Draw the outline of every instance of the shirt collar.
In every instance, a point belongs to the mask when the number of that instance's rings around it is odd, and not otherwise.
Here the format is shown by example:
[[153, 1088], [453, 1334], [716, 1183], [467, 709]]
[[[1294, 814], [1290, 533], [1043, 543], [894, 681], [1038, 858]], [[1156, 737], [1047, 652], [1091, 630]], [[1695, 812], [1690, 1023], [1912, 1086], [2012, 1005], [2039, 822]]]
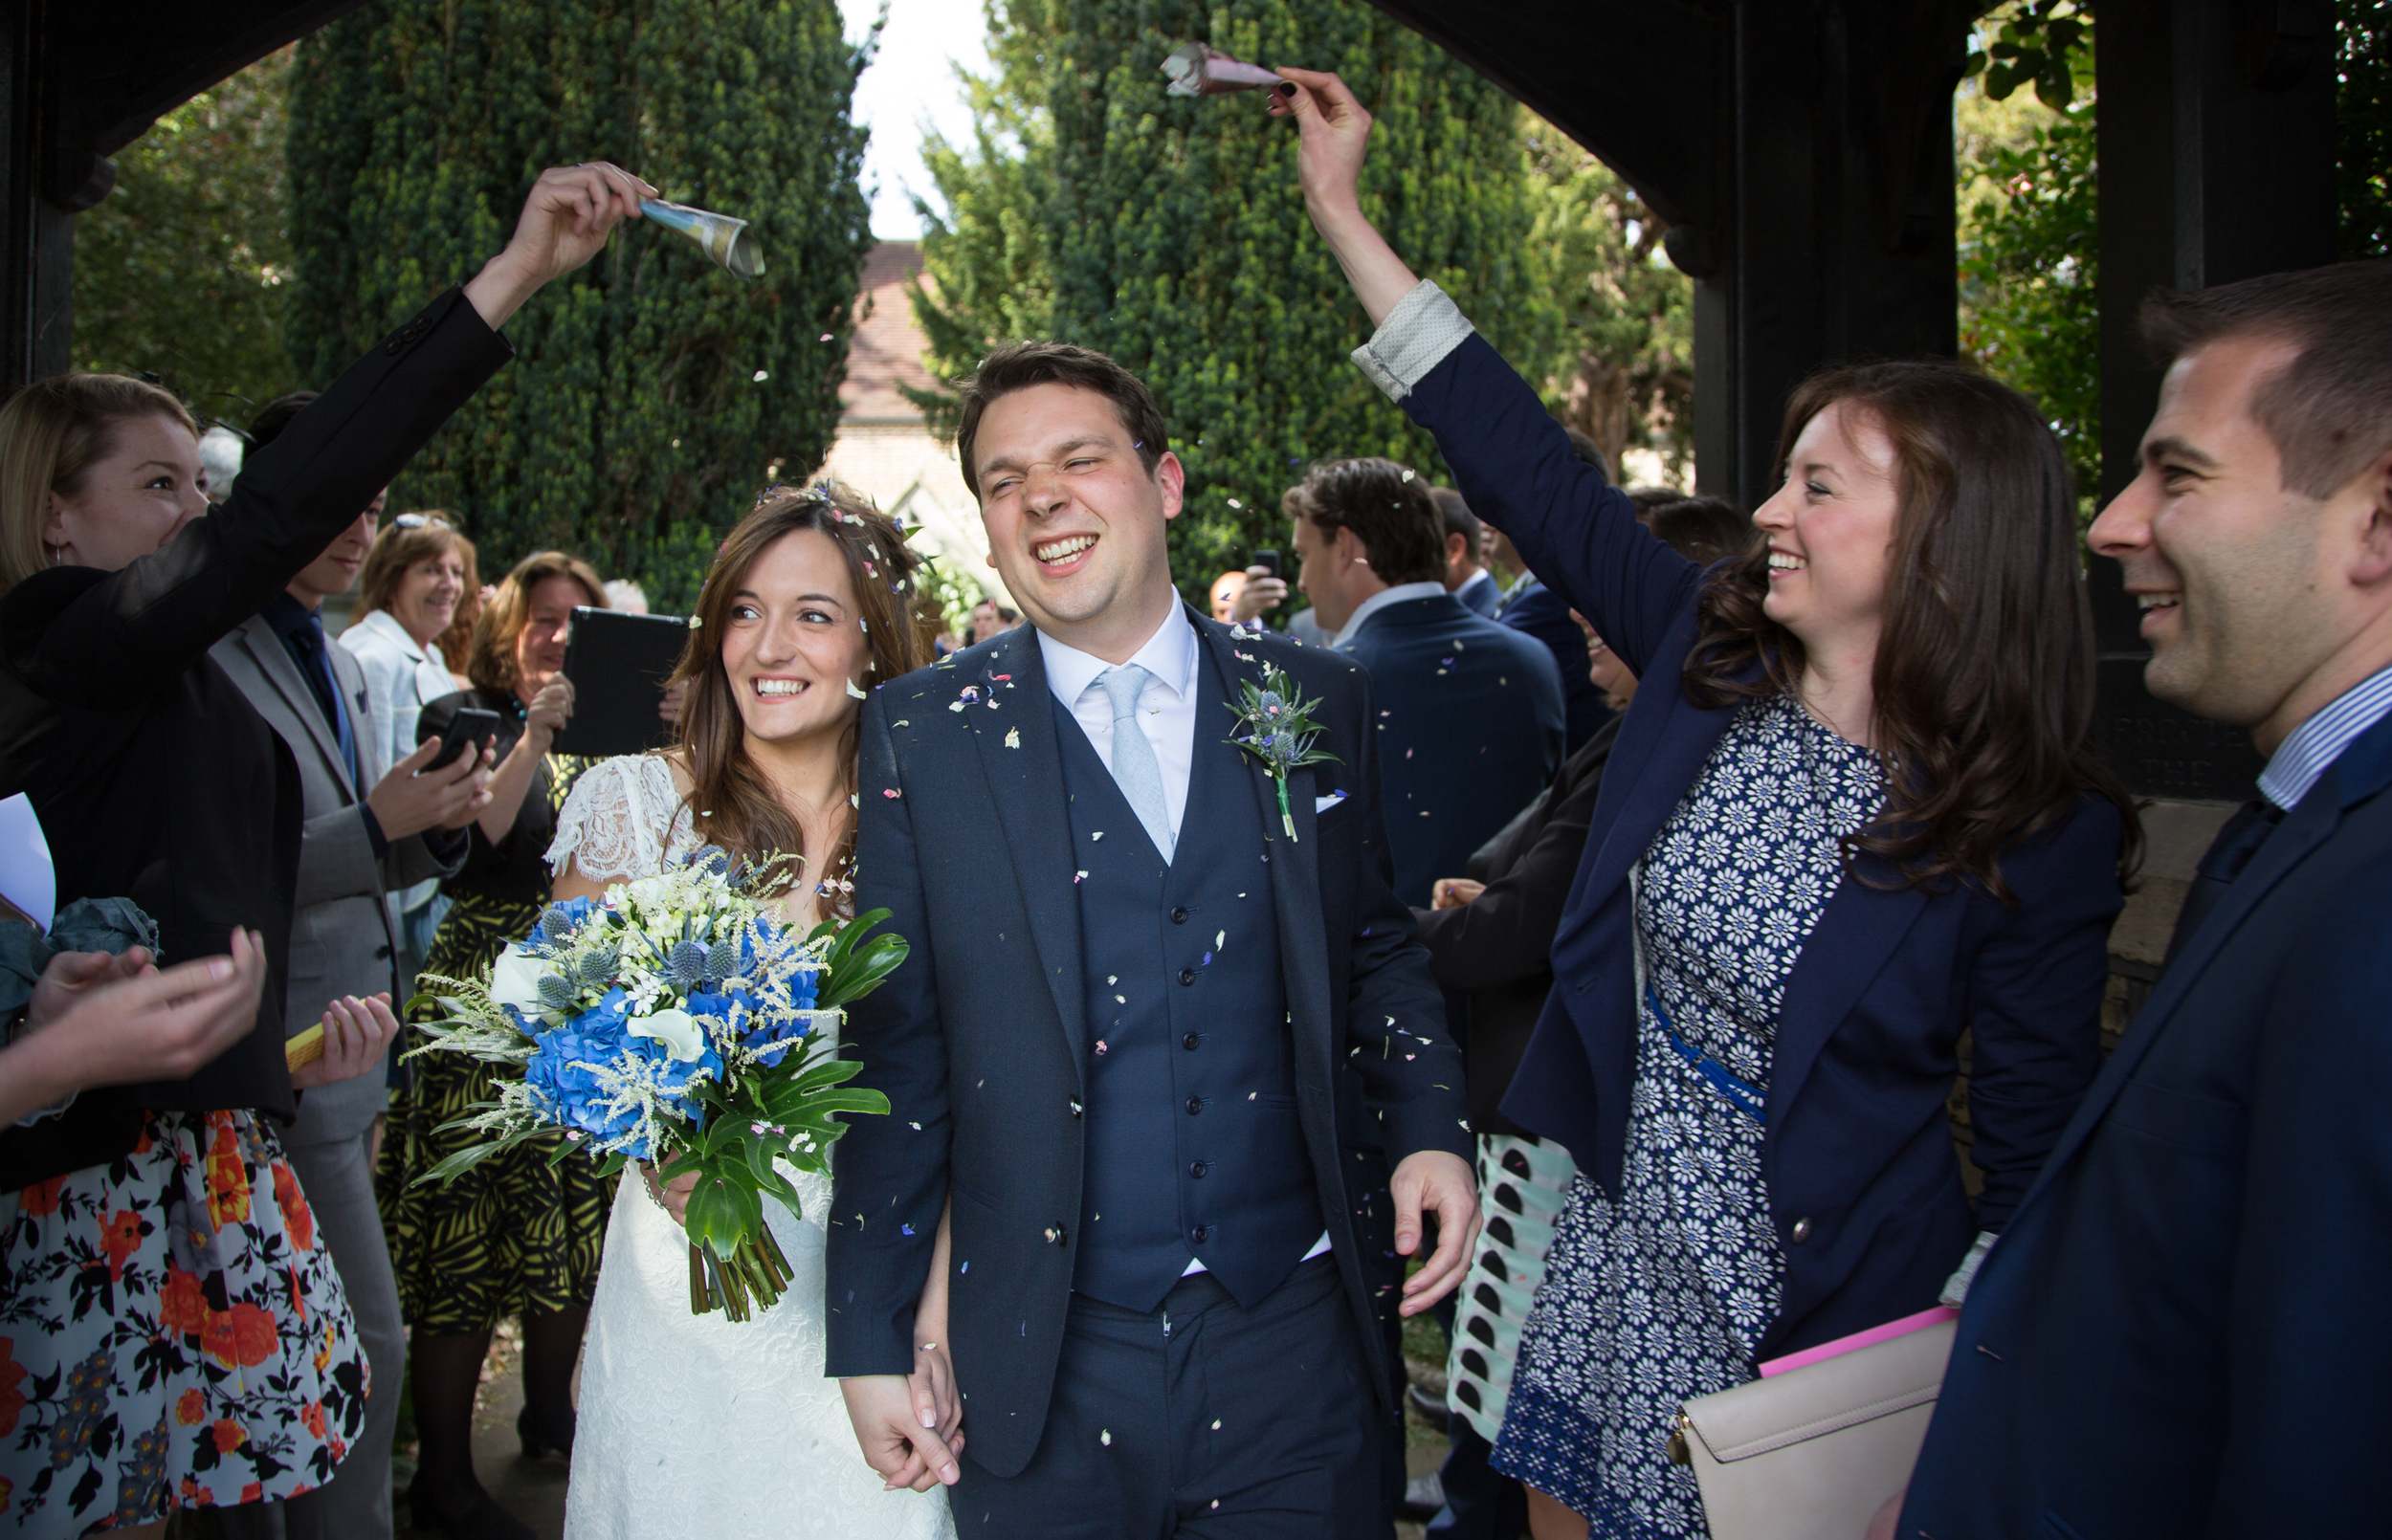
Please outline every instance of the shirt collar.
[[396, 646], [410, 663], [428, 662], [429, 655], [424, 647], [416, 642], [401, 624], [387, 611], [376, 609], [352, 623], [357, 627], [369, 630]]
[[1380, 610], [1395, 604], [1426, 597], [1446, 596], [1448, 592], [1440, 582], [1418, 582], [1391, 585], [1371, 596], [1357, 606], [1344, 626], [1332, 640], [1332, 646], [1341, 648], [1351, 640], [1366, 619]]
[[2392, 668], [2385, 668], [2359, 684], [2304, 721], [2277, 749], [2258, 780], [2261, 795], [2279, 808], [2289, 810], [2298, 803], [2353, 741], [2392, 713]]
[[[1192, 694], [1198, 659], [1197, 638], [1182, 605], [1175, 601], [1155, 632], [1128, 661], [1146, 670], [1159, 682], [1185, 700]], [[1065, 644], [1039, 629], [1037, 638], [1052, 692], [1068, 709], [1111, 665], [1099, 657]]]
[[1474, 570], [1470, 578], [1452, 591], [1458, 597], [1482, 583], [1493, 583], [1494, 580], [1491, 573], [1483, 566]]
[[306, 607], [285, 590], [276, 594], [260, 607], [259, 615], [286, 645], [312, 621], [320, 622], [318, 611]]

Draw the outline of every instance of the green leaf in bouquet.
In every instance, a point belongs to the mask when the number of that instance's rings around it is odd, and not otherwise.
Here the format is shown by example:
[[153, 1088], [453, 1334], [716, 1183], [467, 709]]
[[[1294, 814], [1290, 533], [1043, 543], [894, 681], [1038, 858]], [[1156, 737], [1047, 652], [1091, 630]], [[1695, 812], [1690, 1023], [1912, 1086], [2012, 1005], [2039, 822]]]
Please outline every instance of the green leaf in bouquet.
[[440, 1161], [410, 1184], [419, 1186], [433, 1182], [450, 1181], [498, 1154], [523, 1142], [541, 1131], [533, 1129], [457, 1151]]
[[698, 1183], [691, 1192], [686, 1209], [685, 1227], [692, 1240], [706, 1245], [718, 1258], [729, 1259], [742, 1243], [762, 1228], [763, 1215], [760, 1194], [742, 1167], [714, 1167], [700, 1173]]

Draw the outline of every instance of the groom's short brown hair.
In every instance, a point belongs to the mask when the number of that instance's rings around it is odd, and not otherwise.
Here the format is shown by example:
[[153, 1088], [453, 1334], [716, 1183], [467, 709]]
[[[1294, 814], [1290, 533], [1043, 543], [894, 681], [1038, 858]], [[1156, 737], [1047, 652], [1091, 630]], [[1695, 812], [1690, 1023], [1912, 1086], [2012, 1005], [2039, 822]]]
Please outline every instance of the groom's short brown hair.
[[973, 458], [980, 421], [990, 404], [1007, 395], [1042, 384], [1055, 384], [1094, 391], [1111, 400], [1150, 476], [1168, 446], [1163, 415], [1143, 383], [1108, 355], [1068, 343], [1052, 341], [1022, 341], [1001, 347], [985, 358], [973, 374], [959, 382], [962, 407], [958, 431], [958, 451], [963, 479], [976, 499], [981, 495]]

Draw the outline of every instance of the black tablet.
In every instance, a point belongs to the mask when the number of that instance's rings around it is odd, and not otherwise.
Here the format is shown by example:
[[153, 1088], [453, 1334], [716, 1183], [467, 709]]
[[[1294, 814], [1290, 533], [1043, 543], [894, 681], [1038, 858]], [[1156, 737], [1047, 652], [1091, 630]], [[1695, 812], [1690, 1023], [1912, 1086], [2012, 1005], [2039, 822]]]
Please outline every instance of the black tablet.
[[553, 752], [593, 756], [632, 755], [670, 744], [676, 731], [658, 715], [665, 682], [678, 663], [690, 634], [686, 621], [677, 617], [632, 614], [580, 605], [574, 609], [564, 671], [574, 687], [574, 711], [552, 745]]

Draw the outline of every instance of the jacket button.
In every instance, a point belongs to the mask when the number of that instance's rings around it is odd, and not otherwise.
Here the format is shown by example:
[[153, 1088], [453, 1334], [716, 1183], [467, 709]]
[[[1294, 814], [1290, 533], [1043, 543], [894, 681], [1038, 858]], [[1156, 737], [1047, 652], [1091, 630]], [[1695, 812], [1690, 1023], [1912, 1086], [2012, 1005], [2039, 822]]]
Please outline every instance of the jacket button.
[[1184, 924], [1187, 920], [1189, 912], [1184, 907], [1175, 907], [1170, 913], [1170, 917], [1174, 924]]
[[1193, 1243], [1200, 1245], [1205, 1243], [1208, 1240], [1210, 1232], [1209, 1227], [1205, 1225], [1197, 1225], [1190, 1230], [1190, 1238]]
[[1191, 1162], [1189, 1170], [1191, 1177], [1201, 1179], [1207, 1176], [1208, 1169], [1207, 1163], [1202, 1159]]
[[1079, 1120], [1083, 1115], [1082, 1104], [1075, 1100], [1069, 1103], [1071, 1116]]
[[1196, 980], [1196, 971], [1192, 968], [1183, 968], [1178, 975], [1178, 980], [1184, 986], [1191, 986]]
[[1185, 1104], [1186, 1111], [1190, 1116], [1200, 1114], [1204, 1103], [1202, 1098], [1195, 1096], [1190, 1096]]
[[387, 943], [377, 947], [374, 956], [379, 960], [388, 960], [392, 956], [392, 947]]
[[1194, 1051], [1200, 1046], [1200, 1035], [1191, 1031], [1185, 1034], [1183, 1039], [1183, 1046], [1185, 1050]]
[[1792, 1227], [1790, 1234], [1791, 1243], [1798, 1245], [1805, 1243], [1811, 1236], [1813, 1227], [1811, 1220], [1807, 1217], [1798, 1218]]
[[1067, 1244], [1068, 1231], [1064, 1225], [1058, 1223], [1048, 1226], [1044, 1232], [1044, 1237], [1049, 1243], [1060, 1246]]

